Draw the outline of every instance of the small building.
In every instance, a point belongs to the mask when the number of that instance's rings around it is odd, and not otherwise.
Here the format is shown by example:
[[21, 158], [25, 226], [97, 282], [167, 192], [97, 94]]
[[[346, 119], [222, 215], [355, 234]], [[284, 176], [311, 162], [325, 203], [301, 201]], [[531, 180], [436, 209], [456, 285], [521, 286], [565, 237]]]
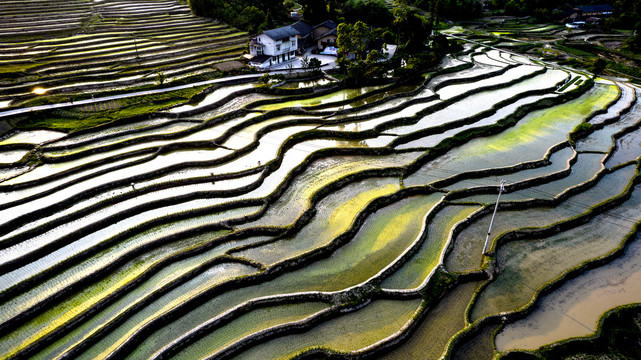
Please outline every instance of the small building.
[[572, 8], [568, 8], [561, 10], [561, 14], [560, 18], [563, 23], [575, 23], [579, 21], [582, 21], [588, 18], [603, 18], [611, 16], [613, 13], [614, 8], [612, 6], [605, 4], [601, 5], [585, 5], [579, 6]]
[[321, 50], [326, 48], [329, 47], [334, 47], [336, 46], [337, 34], [337, 29], [334, 29], [330, 31], [321, 35], [316, 39], [316, 43], [317, 47]]
[[305, 49], [311, 46], [313, 40], [312, 37], [312, 33], [313, 27], [310, 25], [302, 21], [298, 21], [290, 26], [295, 29], [300, 33], [297, 35], [298, 41], [298, 47], [297, 52], [300, 54], [304, 53]]
[[614, 9], [611, 5], [605, 4], [600, 5], [591, 5], [577, 6], [577, 8], [581, 13], [581, 18], [590, 17], [607, 17], [612, 15]]
[[280, 28], [267, 30], [251, 39], [249, 46], [250, 53], [253, 57], [250, 61], [250, 65], [263, 68], [288, 61], [295, 58], [298, 47], [298, 39], [299, 31], [291, 26], [286, 26]]
[[329, 20], [313, 27], [302, 21], [298, 21], [291, 25], [265, 31], [251, 39], [249, 45], [249, 65], [264, 69], [294, 59], [297, 53], [302, 55], [307, 47], [315, 46], [322, 50], [326, 47], [334, 47], [336, 43], [337, 34], [336, 30], [338, 26], [335, 22]]
[[312, 35], [318, 49], [322, 50], [327, 47], [336, 47], [337, 31], [338, 24], [330, 20], [324, 22], [313, 27]]

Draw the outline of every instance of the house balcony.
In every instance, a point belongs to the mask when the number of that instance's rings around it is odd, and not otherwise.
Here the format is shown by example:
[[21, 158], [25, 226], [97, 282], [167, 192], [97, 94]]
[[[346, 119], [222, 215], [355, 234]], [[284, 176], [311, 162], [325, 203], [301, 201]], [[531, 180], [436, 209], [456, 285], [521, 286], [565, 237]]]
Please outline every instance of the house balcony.
[[[275, 51], [274, 55], [277, 55], [286, 54], [292, 51], [293, 51], [291, 47], [289, 45], [287, 46], [282, 46], [282, 44], [279, 48], [277, 47]], [[297, 49], [293, 49], [295, 50]]]
[[249, 46], [250, 54], [254, 56], [264, 55], [265, 51], [265, 45], [261, 43], [257, 42], [255, 38], [253, 38], [250, 42]]

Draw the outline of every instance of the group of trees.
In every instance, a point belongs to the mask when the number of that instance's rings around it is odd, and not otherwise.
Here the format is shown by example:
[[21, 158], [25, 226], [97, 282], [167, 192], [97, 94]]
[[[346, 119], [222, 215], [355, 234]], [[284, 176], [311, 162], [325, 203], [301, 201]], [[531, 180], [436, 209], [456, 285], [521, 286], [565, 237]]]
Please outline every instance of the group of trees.
[[[413, 7], [401, 5], [392, 10], [391, 27], [379, 28], [368, 25], [364, 22], [358, 21], [353, 24], [347, 23], [341, 23], [338, 28], [338, 35], [337, 44], [339, 51], [337, 62], [342, 70], [348, 82], [358, 84], [361, 80], [380, 77], [393, 68], [396, 76], [407, 77], [414, 77], [437, 64], [445, 53], [455, 50], [447, 39], [441, 35], [432, 36], [433, 24], [438, 21], [438, 8], [432, 4], [429, 14], [422, 13]], [[385, 58], [380, 45], [384, 42], [397, 44], [397, 49], [391, 62], [381, 62]]]
[[347, 81], [356, 84], [363, 78], [373, 78], [381, 76], [385, 69], [379, 61], [383, 56], [379, 49], [369, 49], [371, 44], [381, 35], [381, 29], [372, 29], [362, 21], [358, 21], [354, 25], [347, 23], [341, 23], [337, 30], [338, 35], [337, 44], [339, 51], [337, 62], [345, 75]]
[[309, 23], [318, 23], [330, 19], [339, 22], [354, 23], [358, 21], [362, 21], [372, 26], [379, 27], [385, 27], [389, 25], [393, 19], [392, 14], [387, 3], [383, 0], [299, 0], [298, 3], [302, 5], [303, 16]]
[[[363, 79], [378, 78], [394, 68], [398, 76], [412, 76], [425, 70], [439, 61], [443, 54], [451, 50], [448, 40], [442, 36], [431, 39], [434, 23], [438, 23], [440, 10], [453, 17], [467, 17], [476, 7], [479, 0], [400, 0], [393, 8], [384, 0], [297, 0], [302, 8], [304, 18], [310, 25], [330, 19], [339, 23], [337, 44], [339, 51], [337, 62], [343, 71], [348, 82], [357, 83]], [[191, 8], [195, 14], [219, 19], [251, 33], [257, 33], [267, 28], [282, 26], [290, 9], [283, 4], [293, 4], [291, 0], [257, 0], [250, 2], [246, 0], [188, 0]], [[384, 57], [382, 46], [385, 43], [398, 45], [397, 50], [392, 62], [383, 62]], [[309, 64], [310, 68], [317, 64]]]
[[[289, 9], [284, 5], [282, 0], [188, 0], [189, 5], [195, 15], [219, 19], [233, 26], [251, 33], [257, 33], [270, 28], [281, 26], [282, 22], [286, 20]], [[290, 6], [294, 4], [289, 2]]]
[[505, 13], [509, 15], [522, 16], [530, 15], [545, 16], [549, 17], [552, 13], [553, 10], [564, 5], [564, 3], [560, 3], [555, 0], [492, 0], [488, 2], [489, 8], [496, 10], [501, 9], [505, 10]]
[[429, 12], [437, 11], [445, 18], [453, 20], [469, 20], [481, 16], [482, 12], [482, 3], [478, 0], [415, 0], [414, 5], [419, 8]]

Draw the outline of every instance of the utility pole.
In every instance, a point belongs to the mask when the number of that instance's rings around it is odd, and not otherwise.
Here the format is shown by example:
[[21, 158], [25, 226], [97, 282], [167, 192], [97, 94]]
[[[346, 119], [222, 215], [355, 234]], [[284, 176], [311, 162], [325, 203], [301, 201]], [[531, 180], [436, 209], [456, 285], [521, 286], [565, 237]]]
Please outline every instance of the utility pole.
[[487, 250], [489, 244], [490, 236], [493, 224], [498, 207], [500, 199], [501, 194], [504, 190], [504, 186], [506, 182], [506, 180], [502, 180], [500, 184], [499, 192], [494, 210], [489, 227], [488, 231], [483, 250], [483, 255], [488, 255]]
[[136, 55], [136, 57], [138, 60], [139, 56], [137, 45], [135, 33], [134, 35], [132, 32], [131, 36], [132, 36], [135, 47]]

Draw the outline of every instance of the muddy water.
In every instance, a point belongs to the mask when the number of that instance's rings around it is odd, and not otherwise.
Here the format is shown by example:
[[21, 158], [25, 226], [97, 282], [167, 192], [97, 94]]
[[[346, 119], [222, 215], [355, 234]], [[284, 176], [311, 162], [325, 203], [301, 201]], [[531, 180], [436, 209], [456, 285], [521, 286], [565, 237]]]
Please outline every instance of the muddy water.
[[543, 345], [571, 337], [585, 336], [595, 331], [600, 316], [610, 309], [620, 305], [641, 302], [641, 236], [637, 235], [636, 239], [629, 246], [621, 257], [606, 265], [587, 272], [576, 278], [569, 281], [559, 289], [541, 299], [535, 311], [524, 319], [508, 325], [496, 336], [496, 343], [498, 351], [506, 351], [512, 349], [535, 349]]

